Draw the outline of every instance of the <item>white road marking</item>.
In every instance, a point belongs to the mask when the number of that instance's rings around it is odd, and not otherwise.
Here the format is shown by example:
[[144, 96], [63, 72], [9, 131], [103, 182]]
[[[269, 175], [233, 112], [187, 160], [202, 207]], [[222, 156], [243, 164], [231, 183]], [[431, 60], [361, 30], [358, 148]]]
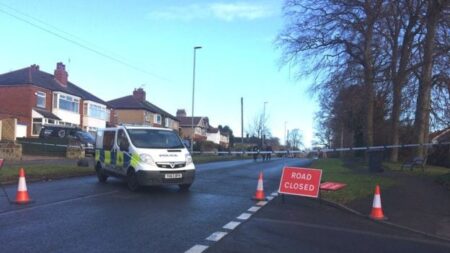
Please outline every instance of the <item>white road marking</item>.
[[242, 213], [241, 215], [237, 217], [237, 219], [244, 220], [246, 220], [250, 218], [251, 216], [251, 214], [249, 213]]
[[208, 247], [209, 246], [202, 245], [196, 244], [198, 245], [195, 245], [191, 248], [188, 250], [184, 252], [186, 253], [200, 253], [207, 249]]
[[275, 197], [278, 196], [278, 192], [274, 192], [270, 195]]
[[250, 208], [247, 210], [250, 212], [256, 212], [262, 207], [256, 206], [254, 206]]
[[267, 200], [270, 201], [275, 198], [273, 196], [269, 196], [268, 195]]
[[238, 222], [232, 221], [230, 222], [224, 226], [222, 227], [225, 229], [234, 230], [235, 228], [241, 224], [241, 222]]
[[267, 201], [260, 201], [255, 205], [262, 206], [263, 206], [267, 204]]
[[218, 241], [224, 237], [224, 236], [228, 234], [227, 232], [223, 232], [219, 231], [220, 232], [216, 232], [212, 234], [208, 237], [207, 236], [206, 240], [213, 241], [217, 242]]

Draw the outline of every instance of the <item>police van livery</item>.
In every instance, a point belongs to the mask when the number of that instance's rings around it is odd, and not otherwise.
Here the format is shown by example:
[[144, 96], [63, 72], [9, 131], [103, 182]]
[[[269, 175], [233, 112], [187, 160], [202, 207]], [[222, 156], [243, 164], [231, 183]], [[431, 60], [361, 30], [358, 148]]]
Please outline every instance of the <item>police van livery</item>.
[[171, 129], [150, 127], [122, 126], [111, 128], [107, 128], [98, 130], [96, 140], [95, 162], [96, 162], [95, 168], [99, 182], [106, 182], [108, 176], [122, 177], [126, 179], [129, 189], [133, 191], [137, 190], [141, 185], [153, 185], [178, 184], [180, 188], [186, 190], [190, 187], [194, 180], [195, 174], [195, 168], [190, 154], [175, 131]]

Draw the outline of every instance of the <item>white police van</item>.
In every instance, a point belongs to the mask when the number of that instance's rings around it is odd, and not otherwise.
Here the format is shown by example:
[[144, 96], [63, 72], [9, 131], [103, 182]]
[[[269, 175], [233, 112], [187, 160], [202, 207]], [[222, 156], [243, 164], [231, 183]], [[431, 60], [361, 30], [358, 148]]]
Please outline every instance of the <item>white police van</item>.
[[118, 126], [118, 127], [99, 129], [96, 136], [95, 169], [99, 182], [106, 182], [108, 176], [112, 176], [125, 178], [129, 189], [133, 191], [144, 185], [154, 185], [177, 184], [183, 190], [188, 190], [194, 180], [195, 174], [195, 167], [190, 154], [175, 131], [170, 129], [139, 126]]

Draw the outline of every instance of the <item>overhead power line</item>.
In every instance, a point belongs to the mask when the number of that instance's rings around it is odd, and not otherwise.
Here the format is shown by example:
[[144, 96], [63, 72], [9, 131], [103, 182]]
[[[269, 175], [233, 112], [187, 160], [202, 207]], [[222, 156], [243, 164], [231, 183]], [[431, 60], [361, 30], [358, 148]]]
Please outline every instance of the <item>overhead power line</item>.
[[[84, 41], [84, 43], [94, 45], [76, 36], [66, 32], [52, 25], [31, 16], [2, 3], [0, 5], [1, 5], [10, 9], [30, 19], [31, 19], [60, 32], [59, 33], [47, 28], [37, 24], [31, 21], [0, 8], [0, 12], [4, 14], [14, 18], [38, 29], [79, 47], [98, 55], [115, 62], [132, 69], [146, 74], [154, 77], [168, 82], [172, 82], [171, 80], [164, 77], [160, 75], [153, 73], [129, 63], [123, 60], [113, 56], [107, 54], [101, 51], [86, 45], [77, 41], [78, 40]], [[76, 38], [77, 40], [61, 35], [60, 33], [63, 33], [72, 37]]]

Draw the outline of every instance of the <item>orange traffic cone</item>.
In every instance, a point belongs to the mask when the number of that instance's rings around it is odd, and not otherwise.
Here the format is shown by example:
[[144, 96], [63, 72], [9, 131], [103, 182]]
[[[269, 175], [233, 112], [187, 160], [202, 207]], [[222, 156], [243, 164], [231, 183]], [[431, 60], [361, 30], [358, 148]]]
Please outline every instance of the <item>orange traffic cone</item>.
[[263, 186], [263, 173], [261, 172], [260, 171], [259, 175], [257, 187], [255, 195], [252, 199], [255, 200], [259, 201], [263, 201], [266, 200], [264, 191]]
[[15, 199], [14, 203], [19, 204], [27, 204], [31, 202], [31, 200], [28, 194], [26, 183], [25, 174], [25, 170], [22, 168], [20, 168], [19, 173], [19, 177], [18, 188], [16, 196], [16, 201]]
[[380, 188], [379, 185], [376, 185], [374, 197], [373, 201], [372, 210], [370, 216], [370, 218], [377, 220], [385, 220], [386, 218], [383, 213], [381, 202]]

